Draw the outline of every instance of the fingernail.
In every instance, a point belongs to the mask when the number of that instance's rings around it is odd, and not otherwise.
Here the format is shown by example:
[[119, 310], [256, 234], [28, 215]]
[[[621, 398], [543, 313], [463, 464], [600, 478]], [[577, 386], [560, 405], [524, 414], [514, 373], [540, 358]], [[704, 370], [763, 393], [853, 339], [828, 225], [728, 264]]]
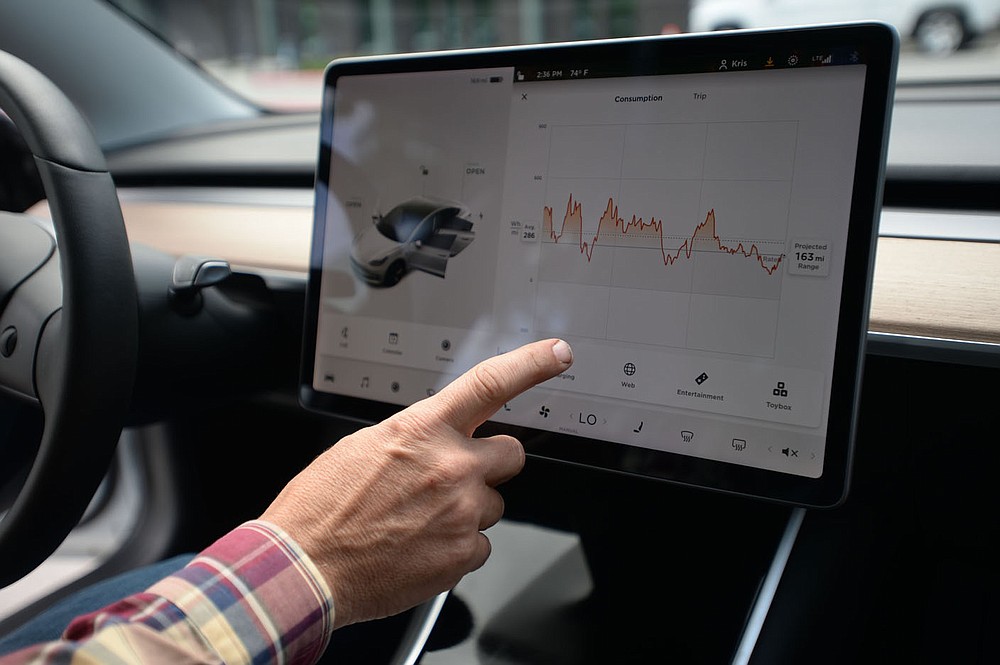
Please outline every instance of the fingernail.
[[570, 364], [573, 360], [573, 351], [569, 344], [563, 340], [559, 340], [552, 346], [552, 352], [559, 361], [565, 364]]

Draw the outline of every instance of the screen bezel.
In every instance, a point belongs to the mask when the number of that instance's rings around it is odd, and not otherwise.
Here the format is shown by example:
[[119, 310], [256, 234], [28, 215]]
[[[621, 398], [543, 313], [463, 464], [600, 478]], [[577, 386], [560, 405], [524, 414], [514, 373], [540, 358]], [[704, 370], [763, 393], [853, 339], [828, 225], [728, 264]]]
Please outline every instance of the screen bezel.
[[861, 54], [866, 70], [834, 362], [831, 385], [823, 474], [815, 479], [735, 464], [490, 421], [479, 428], [482, 435], [505, 433], [519, 437], [529, 455], [725, 492], [812, 507], [834, 507], [846, 498], [850, 480], [877, 233], [877, 218], [880, 211], [888, 132], [898, 50], [898, 36], [892, 27], [878, 22], [841, 25], [613, 40], [350, 59], [332, 62], [325, 72], [316, 191], [315, 215], [306, 299], [299, 393], [302, 406], [363, 423], [375, 423], [403, 409], [400, 405], [316, 391], [313, 387], [326, 211], [332, 158], [333, 100], [338, 79], [343, 76], [502, 67], [575, 66], [582, 62], [611, 64], [634, 75], [649, 74], [652, 62], [661, 74], [665, 63], [711, 63], [721, 54], [853, 49]]

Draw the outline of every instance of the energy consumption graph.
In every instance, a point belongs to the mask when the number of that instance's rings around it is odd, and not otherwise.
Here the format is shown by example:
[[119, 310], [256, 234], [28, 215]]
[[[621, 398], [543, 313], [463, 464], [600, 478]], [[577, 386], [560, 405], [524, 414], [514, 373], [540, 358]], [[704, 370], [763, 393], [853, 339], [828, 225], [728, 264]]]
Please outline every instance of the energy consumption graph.
[[788, 215], [798, 128], [796, 122], [705, 122], [683, 123], [549, 125], [548, 163], [545, 173], [545, 202], [540, 211], [540, 245], [534, 328], [561, 334], [773, 358], [788, 234]]
[[647, 223], [633, 215], [628, 223], [619, 215], [613, 199], [609, 198], [607, 207], [599, 220], [597, 231], [589, 242], [584, 238], [582, 207], [579, 203], [575, 203], [571, 194], [560, 230], [556, 233], [552, 209], [548, 207], [543, 207], [543, 242], [559, 242], [568, 231], [577, 239], [581, 254], [586, 256], [588, 263], [592, 261], [594, 248], [602, 236], [611, 237], [613, 241], [637, 238], [643, 241], [652, 240], [659, 249], [664, 266], [672, 265], [683, 256], [690, 260], [695, 251], [717, 252], [730, 255], [741, 255], [745, 258], [755, 258], [767, 275], [773, 275], [784, 257], [783, 253], [775, 258], [765, 259], [755, 243], [750, 243], [748, 249], [741, 240], [734, 248], [724, 245], [716, 230], [715, 210], [709, 211], [704, 222], [698, 225], [691, 237], [687, 239], [672, 253], [664, 246], [663, 223], [652, 218]]

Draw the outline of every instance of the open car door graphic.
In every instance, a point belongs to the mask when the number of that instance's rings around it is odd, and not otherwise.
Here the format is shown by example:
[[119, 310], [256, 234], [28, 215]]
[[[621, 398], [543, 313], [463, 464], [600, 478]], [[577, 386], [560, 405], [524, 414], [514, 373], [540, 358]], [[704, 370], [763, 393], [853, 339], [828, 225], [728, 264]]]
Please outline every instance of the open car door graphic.
[[459, 208], [449, 207], [437, 211], [425, 221], [431, 227], [426, 239], [417, 239], [408, 260], [411, 267], [443, 278], [446, 272], [448, 260], [458, 254], [474, 240], [473, 223], [459, 216], [462, 212]]

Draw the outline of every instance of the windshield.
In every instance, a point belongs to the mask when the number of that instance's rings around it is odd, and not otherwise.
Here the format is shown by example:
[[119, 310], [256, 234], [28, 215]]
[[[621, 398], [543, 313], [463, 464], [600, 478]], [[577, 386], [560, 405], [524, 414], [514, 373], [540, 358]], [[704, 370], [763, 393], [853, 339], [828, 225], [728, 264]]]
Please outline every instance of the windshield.
[[992, 122], [1000, 92], [1000, 0], [690, 0], [471, 0], [409, 0], [401, 3], [388, 0], [175, 0], [105, 0], [137, 21], [239, 95], [272, 112], [318, 111], [321, 102], [323, 69], [336, 57], [678, 33], [873, 19], [894, 24], [902, 39], [888, 156], [889, 167], [1000, 169], [1000, 125]]
[[539, 0], [411, 0], [403, 3], [386, 0], [285, 0], [189, 2], [164, 2], [160, 0], [112, 0], [114, 4], [239, 93], [273, 110], [311, 110], [319, 108], [322, 70], [332, 58], [344, 56], [645, 35], [869, 19], [882, 20], [896, 25], [903, 41], [899, 72], [900, 82], [995, 80], [1000, 69], [1000, 0], [794, 0], [564, 0], [556, 3]]

